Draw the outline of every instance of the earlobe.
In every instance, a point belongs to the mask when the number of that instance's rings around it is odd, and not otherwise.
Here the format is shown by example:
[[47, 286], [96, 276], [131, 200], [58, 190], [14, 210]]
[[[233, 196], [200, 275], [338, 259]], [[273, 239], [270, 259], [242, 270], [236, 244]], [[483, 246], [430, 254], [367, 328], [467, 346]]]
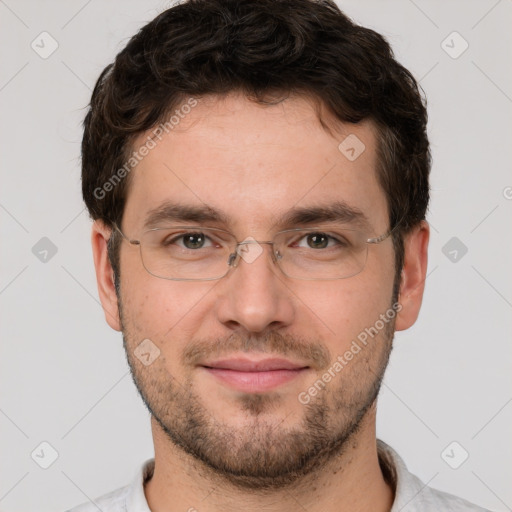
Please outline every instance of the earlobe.
[[96, 220], [92, 225], [91, 241], [98, 291], [100, 299], [104, 312], [106, 321], [114, 330], [121, 331], [121, 324], [119, 316], [119, 311], [115, 285], [114, 273], [108, 257], [107, 243], [111, 233], [111, 229], [106, 226], [102, 221]]
[[426, 274], [428, 259], [428, 247], [430, 231], [427, 221], [422, 221], [419, 225], [412, 229], [408, 234], [404, 236], [404, 262], [401, 274], [401, 278], [399, 296], [398, 300], [401, 305], [401, 309], [397, 317], [395, 328], [397, 331], [407, 329], [413, 325], [418, 317], [421, 306], [425, 284]]

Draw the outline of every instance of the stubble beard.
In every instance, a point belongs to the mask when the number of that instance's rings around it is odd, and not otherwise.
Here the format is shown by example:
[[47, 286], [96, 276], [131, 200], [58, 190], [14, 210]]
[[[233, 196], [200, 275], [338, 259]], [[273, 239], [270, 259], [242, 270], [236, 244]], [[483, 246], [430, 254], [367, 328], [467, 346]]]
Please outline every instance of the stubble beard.
[[[241, 427], [222, 423], [212, 415], [204, 404], [207, 398], [203, 399], [194, 392], [194, 384], [190, 376], [185, 382], [178, 382], [158, 359], [150, 367], [143, 367], [134, 359], [133, 350], [137, 343], [127, 327], [119, 300], [124, 345], [133, 380], [145, 405], [170, 442], [192, 457], [194, 467], [205, 476], [245, 490], [274, 490], [297, 485], [304, 478], [313, 477], [324, 467], [342, 454], [355, 436], [376, 400], [390, 355], [394, 330], [394, 321], [387, 324], [378, 338], [374, 339], [329, 383], [307, 404], [303, 405], [302, 419], [293, 427], [283, 427], [286, 417], [278, 421], [268, 421], [273, 411], [278, 412], [282, 397], [274, 394], [247, 394], [239, 398], [237, 403], [250, 422]], [[287, 349], [288, 353], [295, 353], [292, 339], [276, 333], [271, 333], [258, 341], [258, 348], [277, 346]], [[229, 346], [247, 349], [247, 340], [231, 336]], [[212, 340], [202, 343], [218, 347], [225, 345], [226, 340]], [[310, 342], [313, 351], [319, 344]]]

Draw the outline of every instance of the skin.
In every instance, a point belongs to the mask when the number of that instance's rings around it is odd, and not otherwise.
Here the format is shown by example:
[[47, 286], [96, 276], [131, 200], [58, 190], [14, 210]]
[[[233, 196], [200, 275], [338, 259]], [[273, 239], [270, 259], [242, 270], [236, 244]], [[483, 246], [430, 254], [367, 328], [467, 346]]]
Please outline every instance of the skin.
[[[154, 414], [151, 421], [155, 452], [155, 473], [144, 489], [152, 512], [196, 509], [200, 511], [259, 510], [296, 511], [298, 501], [307, 511], [389, 511], [393, 503], [393, 490], [384, 480], [377, 457], [374, 400], [391, 348], [393, 330], [408, 329], [416, 320], [421, 304], [427, 265], [428, 225], [423, 221], [405, 237], [405, 262], [401, 275], [399, 300], [401, 307], [394, 324], [383, 330], [306, 406], [296, 398], [325, 373], [325, 368], [349, 349], [352, 341], [391, 307], [394, 276], [394, 252], [391, 238], [370, 247], [364, 271], [347, 279], [327, 281], [303, 281], [286, 278], [271, 260], [269, 246], [263, 246], [263, 254], [251, 263], [242, 261], [218, 281], [180, 282], [156, 278], [144, 270], [138, 248], [123, 241], [120, 254], [120, 297], [116, 293], [106, 247], [111, 230], [97, 220], [92, 229], [92, 243], [99, 293], [108, 324], [123, 333], [125, 346], [137, 387]], [[167, 200], [201, 206], [205, 204], [223, 212], [230, 223], [210, 224], [231, 231], [240, 242], [249, 236], [265, 241], [284, 228], [276, 223], [278, 216], [297, 206], [320, 206], [340, 199], [364, 212], [372, 227], [371, 237], [388, 231], [388, 205], [376, 175], [376, 142], [374, 125], [368, 121], [353, 125], [343, 124], [322, 113], [333, 134], [321, 127], [311, 101], [294, 95], [274, 106], [260, 106], [234, 92], [226, 96], [202, 98], [173, 131], [163, 137], [133, 171], [121, 229], [132, 240], [140, 237], [146, 212]], [[276, 356], [298, 361], [311, 367], [293, 380], [267, 392], [255, 394], [232, 389], [183, 356], [195, 348], [203, 361], [214, 355]], [[366, 150], [352, 163], [338, 149], [338, 144], [351, 133], [363, 140]], [[140, 341], [149, 338], [160, 349], [160, 356], [147, 367], [133, 355]], [[284, 461], [299, 454], [300, 450], [308, 450], [309, 464], [284, 472]], [[192, 453], [198, 432], [206, 439], [201, 457]], [[320, 348], [329, 359], [315, 359], [307, 349]], [[190, 417], [201, 423], [203, 430], [191, 430]], [[324, 451], [311, 445], [316, 431]], [[149, 134], [143, 134], [134, 145], [141, 144]], [[261, 456], [267, 457], [262, 469]]]

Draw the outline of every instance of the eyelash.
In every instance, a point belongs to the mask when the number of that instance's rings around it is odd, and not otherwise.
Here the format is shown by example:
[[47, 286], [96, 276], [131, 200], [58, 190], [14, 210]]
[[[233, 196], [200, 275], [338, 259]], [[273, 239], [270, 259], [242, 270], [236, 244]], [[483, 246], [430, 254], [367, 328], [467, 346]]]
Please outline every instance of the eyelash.
[[[185, 237], [193, 235], [203, 235], [204, 239], [210, 241], [210, 246], [219, 245], [222, 243], [220, 242], [215, 242], [210, 236], [206, 235], [202, 232], [198, 231], [199, 232], [188, 232], [177, 235], [170, 238], [168, 237], [162, 241], [162, 245], [167, 246], [175, 243], [179, 240], [183, 241]], [[295, 240], [292, 240], [291, 244], [298, 244], [309, 236], [315, 235], [319, 235], [326, 236], [329, 240], [328, 244], [331, 242], [335, 242], [335, 245], [341, 246], [345, 246], [349, 245], [347, 241], [336, 237], [325, 232], [318, 231], [316, 232], [310, 232], [301, 236], [301, 237]], [[325, 249], [333, 247], [332, 245], [328, 245]], [[181, 247], [187, 249], [189, 248], [183, 247]]]

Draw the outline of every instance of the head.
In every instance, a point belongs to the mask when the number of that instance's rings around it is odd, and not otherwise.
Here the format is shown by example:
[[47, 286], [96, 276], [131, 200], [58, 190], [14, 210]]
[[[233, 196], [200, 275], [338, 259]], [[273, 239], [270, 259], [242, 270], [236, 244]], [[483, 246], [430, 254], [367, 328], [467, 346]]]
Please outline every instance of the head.
[[[430, 151], [426, 132], [427, 112], [414, 77], [396, 61], [386, 40], [374, 31], [356, 25], [330, 1], [292, 0], [190, 0], [165, 11], [139, 31], [99, 77], [86, 118], [82, 149], [83, 196], [94, 222], [92, 239], [99, 291], [108, 323], [122, 333], [134, 380], [160, 432], [202, 466], [240, 485], [258, 487], [285, 485], [331, 460], [370, 419], [396, 331], [411, 326], [419, 313], [425, 275], [428, 228], [424, 220], [429, 196]], [[345, 279], [297, 280], [282, 273], [269, 245], [261, 244], [261, 254], [251, 262], [241, 259], [222, 279], [197, 281], [165, 280], [146, 271], [138, 246], [127, 242], [141, 239], [150, 215], [159, 209], [160, 217], [151, 226], [190, 225], [228, 230], [238, 242], [250, 237], [260, 241], [271, 241], [279, 231], [304, 227], [342, 225], [374, 238], [392, 231], [381, 243], [368, 246], [365, 265], [359, 273]], [[269, 357], [284, 359], [295, 368], [281, 384], [249, 390], [233, 384], [208, 365], [226, 359], [262, 360]], [[140, 350], [154, 354], [143, 363]], [[343, 141], [356, 141], [355, 154]]]

